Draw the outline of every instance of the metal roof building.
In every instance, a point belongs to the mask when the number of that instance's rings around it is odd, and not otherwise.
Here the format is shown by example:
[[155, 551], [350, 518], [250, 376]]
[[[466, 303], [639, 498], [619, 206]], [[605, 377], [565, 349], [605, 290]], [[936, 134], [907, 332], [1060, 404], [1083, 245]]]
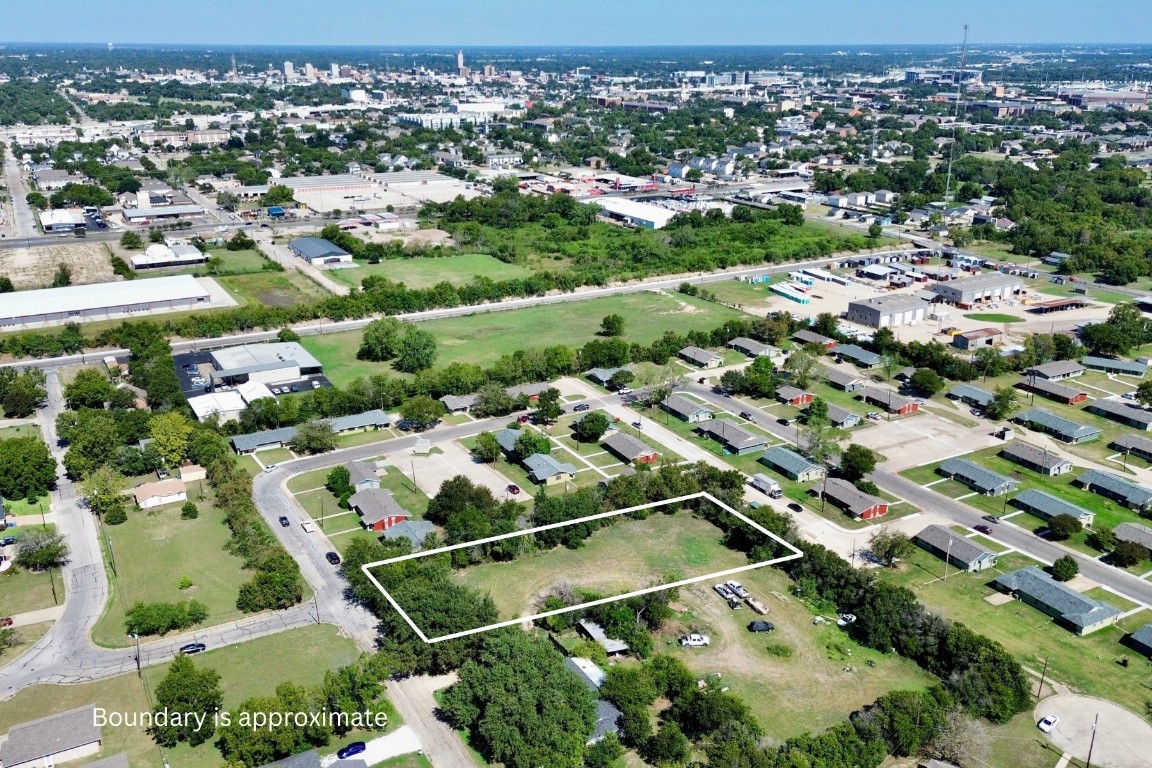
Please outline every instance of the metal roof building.
[[983, 494], [995, 496], [1000, 496], [1014, 489], [1019, 483], [1015, 480], [991, 471], [969, 460], [957, 458], [944, 460], [937, 471], [941, 474], [956, 480]]
[[914, 295], [902, 294], [890, 294], [849, 302], [845, 317], [847, 321], [874, 328], [879, 328], [910, 324], [924, 320], [930, 307], [930, 303]]
[[7, 293], [0, 302], [0, 328], [11, 328], [112, 319], [154, 311], [183, 311], [210, 307], [212, 295], [197, 279], [189, 275], [175, 275], [144, 280], [103, 283]]
[[1092, 426], [1080, 424], [1059, 416], [1043, 408], [1033, 408], [1022, 412], [1013, 417], [1013, 421], [1025, 425], [1034, 430], [1048, 433], [1066, 442], [1077, 444], [1097, 439], [1101, 436], [1102, 430]]
[[1045, 475], [1054, 476], [1071, 472], [1073, 468], [1072, 462], [1055, 453], [1038, 447], [1023, 441], [1013, 440], [1000, 450], [1000, 455], [1010, 461]]
[[1152, 491], [1113, 474], [1097, 470], [1088, 470], [1076, 478], [1076, 482], [1088, 490], [1121, 502], [1134, 509], [1143, 510], [1152, 505]]
[[125, 220], [130, 221], [142, 219], [173, 218], [178, 217], [203, 215], [205, 211], [201, 206], [193, 204], [185, 204], [154, 207], [124, 209], [123, 214]]
[[1129, 434], [1124, 434], [1115, 439], [1110, 445], [1124, 452], [1152, 461], [1152, 440], [1139, 435]]
[[1148, 550], [1152, 551], [1152, 528], [1141, 524], [1126, 522], [1115, 527], [1113, 532], [1118, 540], [1132, 542], [1138, 544]]
[[818, 479], [824, 475], [826, 469], [791, 449], [780, 446], [776, 446], [764, 452], [758, 461], [775, 469], [791, 479], [803, 482], [808, 482]]
[[1084, 635], [1115, 622], [1121, 613], [1119, 609], [1101, 601], [1085, 596], [1065, 584], [1058, 582], [1035, 566], [1029, 566], [1000, 576], [992, 582], [997, 587], [1018, 597], [1024, 602], [1042, 611], [1079, 635]]
[[985, 407], [993, 401], [995, 396], [991, 393], [979, 388], [965, 383], [961, 383], [953, 387], [947, 394], [948, 398], [956, 399], [968, 404], [976, 406]]
[[1085, 370], [1084, 366], [1073, 360], [1061, 360], [1034, 366], [1026, 371], [1025, 375], [1029, 377], [1034, 376], [1038, 378], [1053, 381], [1082, 375]]
[[1094, 520], [1094, 513], [1043, 491], [1032, 489], [1026, 489], [1012, 499], [1012, 504], [1026, 512], [1044, 520], [1049, 520], [1058, 515], [1067, 515], [1076, 519], [1086, 527], [1092, 527]]
[[295, 239], [289, 242], [289, 249], [298, 256], [312, 263], [318, 262], [327, 263], [352, 263], [352, 256], [342, 249], [327, 240], [316, 237], [305, 237]]
[[843, 359], [847, 359], [862, 368], [871, 368], [879, 364], [881, 360], [881, 356], [853, 344], [838, 345], [832, 353]]
[[1006, 298], [1025, 288], [1024, 280], [1020, 277], [997, 272], [983, 274], [933, 285], [931, 290], [947, 302], [963, 305], [970, 305], [979, 301]]

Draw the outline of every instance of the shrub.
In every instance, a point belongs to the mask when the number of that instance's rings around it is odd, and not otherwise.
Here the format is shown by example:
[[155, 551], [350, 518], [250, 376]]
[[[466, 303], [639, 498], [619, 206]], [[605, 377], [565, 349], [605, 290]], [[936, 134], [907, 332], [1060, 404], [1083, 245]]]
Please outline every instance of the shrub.
[[179, 583], [179, 589], [184, 590], [192, 587], [194, 583], [192, 579], [188, 577], [182, 577]]
[[127, 513], [123, 505], [117, 505], [105, 514], [104, 521], [109, 525], [118, 525], [127, 521]]
[[1050, 537], [1056, 541], [1063, 541], [1068, 539], [1073, 535], [1081, 531], [1083, 527], [1079, 520], [1070, 515], [1065, 514], [1061, 514], [1053, 517], [1049, 522], [1048, 528]]
[[207, 620], [209, 614], [206, 606], [195, 600], [176, 603], [158, 602], [150, 603], [137, 602], [130, 607], [125, 616], [125, 627], [128, 634], [151, 635], [162, 635], [170, 631], [184, 629]]
[[181, 518], [189, 520], [198, 518], [199, 512], [197, 505], [194, 503], [189, 501], [184, 504], [181, 509]]
[[1061, 582], [1066, 582], [1076, 577], [1079, 573], [1079, 567], [1077, 563], [1071, 556], [1066, 555], [1057, 559], [1053, 564], [1051, 568], [1052, 575], [1055, 580]]
[[771, 655], [779, 658], [786, 659], [791, 658], [794, 652], [792, 647], [783, 643], [778, 643], [775, 642], [766, 644], [766, 651]]

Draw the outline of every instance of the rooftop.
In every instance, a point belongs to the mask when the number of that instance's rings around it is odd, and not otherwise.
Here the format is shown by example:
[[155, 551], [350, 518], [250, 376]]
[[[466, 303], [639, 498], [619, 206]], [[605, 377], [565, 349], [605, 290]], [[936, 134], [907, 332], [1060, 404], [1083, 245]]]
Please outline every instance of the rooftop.
[[791, 474], [798, 475], [814, 469], [822, 470], [821, 465], [815, 463], [792, 449], [781, 446], [776, 446], [765, 451], [761, 458], [762, 462], [779, 468]]
[[9, 730], [7, 739], [0, 747], [0, 762], [7, 767], [36, 760], [101, 740], [102, 736], [101, 729], [94, 725], [94, 706], [90, 705], [14, 726]]
[[936, 549], [944, 552], [964, 563], [972, 563], [984, 557], [996, 555], [993, 551], [946, 527], [939, 525], [929, 525], [918, 533], [913, 539], [922, 541]]
[[878, 309], [888, 312], [914, 310], [927, 307], [929, 303], [914, 295], [894, 293], [849, 302], [849, 309], [853, 306], [864, 306]]
[[879, 364], [882, 356], [864, 349], [854, 344], [838, 345], [834, 351], [837, 356], [846, 357], [867, 366], [873, 366]]
[[859, 517], [866, 511], [879, 504], [888, 504], [885, 499], [862, 492], [851, 483], [843, 479], [836, 478], [825, 481], [824, 494], [855, 517]]
[[259, 344], [248, 344], [214, 350], [211, 354], [215, 367], [220, 371], [246, 368], [252, 366], [261, 366], [281, 364], [295, 364], [302, 368], [321, 368], [321, 363], [297, 342], [270, 342]]
[[1075, 479], [1082, 485], [1090, 485], [1099, 487], [1124, 498], [1133, 504], [1143, 507], [1152, 502], [1152, 491], [1113, 474], [1097, 470], [1088, 470], [1080, 475]]
[[302, 257], [309, 260], [337, 256], [348, 256], [347, 252], [325, 239], [316, 237], [302, 237], [290, 241], [289, 246]]
[[1087, 409], [1102, 415], [1119, 417], [1121, 419], [1138, 423], [1144, 425], [1152, 424], [1152, 413], [1137, 406], [1130, 405], [1120, 400], [1106, 399], [1098, 399], [1090, 403]]
[[552, 477], [559, 474], [575, 474], [577, 469], [573, 464], [561, 462], [549, 454], [536, 453], [527, 457], [522, 461], [536, 482], [543, 482]]
[[114, 310], [118, 307], [150, 302], [201, 300], [207, 303], [211, 295], [192, 275], [175, 275], [148, 279], [146, 283], [147, 290], [143, 292], [141, 282], [125, 281], [42, 289], [7, 293], [0, 305], [0, 326], [7, 320], [17, 321], [24, 317], [61, 313], [80, 313], [108, 308]]
[[686, 417], [701, 411], [711, 412], [705, 405], [696, 401], [677, 394], [671, 394], [663, 402], [664, 407], [676, 414]]
[[1118, 540], [1134, 542], [1141, 545], [1147, 549], [1152, 550], [1152, 528], [1138, 523], [1125, 522], [1120, 524], [1115, 527], [1113, 532]]
[[1015, 496], [1012, 501], [1018, 506], [1026, 507], [1047, 517], [1054, 517], [1062, 514], [1071, 516], [1079, 520], [1090, 519], [1094, 517], [1094, 513], [1043, 491], [1035, 489], [1026, 489]]
[[951, 458], [942, 462], [939, 469], [944, 474], [962, 478], [974, 487], [982, 491], [988, 492], [998, 490], [1005, 486], [1013, 486], [1018, 485], [1018, 481], [991, 471], [967, 459]]
[[699, 424], [698, 429], [717, 440], [737, 449], [757, 446], [766, 444], [767, 439], [751, 432], [732, 421], [723, 419], [712, 419]]
[[1075, 627], [1083, 629], [1120, 614], [1120, 609], [1081, 594], [1065, 584], [1058, 582], [1035, 566], [1029, 566], [998, 577], [995, 581], [1001, 588], [1026, 595]]
[[639, 439], [624, 432], [619, 431], [604, 440], [603, 445], [629, 461], [633, 461], [640, 457], [654, 453], [654, 449]]
[[1072, 360], [1061, 360], [1034, 366], [1025, 373], [1030, 374], [1034, 372], [1037, 376], [1048, 378], [1071, 375], [1071, 374], [1082, 373], [1085, 369], [1079, 362]]
[[1042, 467], [1050, 470], [1065, 464], [1071, 465], [1070, 461], [1053, 452], [1020, 440], [1012, 440], [1000, 450], [1001, 455], [1013, 459], [1017, 459], [1019, 463]]
[[987, 405], [993, 401], [995, 396], [990, 392], [968, 384], [961, 383], [954, 386], [947, 394], [952, 397], [960, 398], [977, 403], [981, 405]]
[[1016, 414], [1014, 420], [1023, 423], [1035, 423], [1054, 433], [1073, 439], [1083, 438], [1093, 435], [1098, 435], [1103, 431], [1098, 428], [1077, 423], [1059, 416], [1043, 408], [1033, 408]]

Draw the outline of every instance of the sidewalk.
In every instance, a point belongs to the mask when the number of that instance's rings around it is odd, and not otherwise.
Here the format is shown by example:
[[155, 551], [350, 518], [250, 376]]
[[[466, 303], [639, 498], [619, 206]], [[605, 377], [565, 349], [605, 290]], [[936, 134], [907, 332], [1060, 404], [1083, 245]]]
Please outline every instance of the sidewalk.
[[16, 628], [40, 623], [48, 621], [54, 621], [59, 620], [64, 611], [64, 604], [52, 607], [11, 615], [12, 626]]

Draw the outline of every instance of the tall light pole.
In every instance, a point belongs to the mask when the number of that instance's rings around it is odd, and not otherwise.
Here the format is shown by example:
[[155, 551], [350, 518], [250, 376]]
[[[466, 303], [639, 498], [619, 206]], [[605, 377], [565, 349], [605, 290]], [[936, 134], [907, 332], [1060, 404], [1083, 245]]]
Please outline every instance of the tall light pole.
[[1039, 685], [1036, 696], [1039, 698], [1042, 692], [1042, 688], [1045, 681], [1047, 667], [1050, 660], [1050, 656], [1046, 656]]

